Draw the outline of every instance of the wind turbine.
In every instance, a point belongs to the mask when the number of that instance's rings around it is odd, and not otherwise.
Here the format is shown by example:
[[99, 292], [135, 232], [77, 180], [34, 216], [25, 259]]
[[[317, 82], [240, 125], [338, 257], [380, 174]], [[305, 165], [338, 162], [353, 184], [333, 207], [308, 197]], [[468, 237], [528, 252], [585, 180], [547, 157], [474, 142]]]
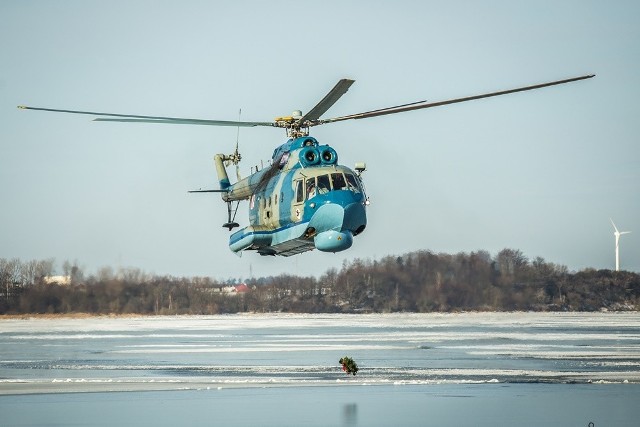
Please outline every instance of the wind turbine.
[[615, 244], [615, 257], [616, 271], [619, 271], [619, 240], [621, 235], [631, 233], [631, 231], [626, 231], [620, 232], [611, 218], [610, 219], [610, 220], [614, 228]]

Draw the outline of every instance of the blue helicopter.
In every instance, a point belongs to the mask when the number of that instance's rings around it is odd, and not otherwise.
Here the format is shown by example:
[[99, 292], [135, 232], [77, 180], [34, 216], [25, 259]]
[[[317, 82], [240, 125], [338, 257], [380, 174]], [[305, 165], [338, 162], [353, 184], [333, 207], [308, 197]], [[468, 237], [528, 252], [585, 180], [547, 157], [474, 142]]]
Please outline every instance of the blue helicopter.
[[347, 120], [367, 118], [429, 108], [547, 87], [592, 78], [593, 74], [529, 86], [436, 102], [421, 101], [322, 120], [322, 115], [343, 96], [355, 81], [350, 79], [341, 79], [319, 103], [304, 115], [298, 110], [290, 116], [280, 117], [268, 122], [231, 121], [119, 114], [20, 106], [23, 109], [99, 116], [94, 121], [134, 122], [244, 127], [266, 126], [286, 129], [288, 140], [274, 150], [269, 166], [231, 184], [225, 167], [234, 164], [237, 168], [241, 158], [237, 144], [235, 152], [229, 155], [217, 154], [214, 159], [219, 182], [219, 190], [194, 190], [193, 193], [221, 193], [222, 200], [227, 203], [228, 221], [222, 225], [231, 231], [239, 225], [235, 220], [240, 201], [249, 201], [249, 225], [230, 235], [229, 248], [237, 254], [250, 250], [265, 255], [291, 256], [315, 249], [326, 252], [338, 252], [351, 248], [354, 238], [365, 230], [367, 223], [366, 208], [369, 204], [362, 179], [362, 172], [367, 168], [364, 163], [356, 164], [354, 170], [339, 164], [337, 151], [328, 145], [322, 145], [313, 137], [309, 136], [309, 129], [315, 126]]

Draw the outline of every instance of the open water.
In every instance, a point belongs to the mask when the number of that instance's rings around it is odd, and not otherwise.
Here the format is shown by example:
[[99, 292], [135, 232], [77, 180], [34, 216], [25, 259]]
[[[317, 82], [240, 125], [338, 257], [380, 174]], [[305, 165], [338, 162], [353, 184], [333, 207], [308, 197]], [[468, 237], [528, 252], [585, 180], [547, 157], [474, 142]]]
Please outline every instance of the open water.
[[[139, 317], [107, 317], [0, 320], [0, 426], [145, 425], [384, 426], [388, 425], [479, 426], [512, 425], [529, 426], [637, 426], [640, 415], [640, 313], [463, 313], [455, 314], [313, 315], [259, 314], [219, 316]], [[356, 376], [345, 375], [337, 361], [344, 356], [351, 356], [361, 368]]]

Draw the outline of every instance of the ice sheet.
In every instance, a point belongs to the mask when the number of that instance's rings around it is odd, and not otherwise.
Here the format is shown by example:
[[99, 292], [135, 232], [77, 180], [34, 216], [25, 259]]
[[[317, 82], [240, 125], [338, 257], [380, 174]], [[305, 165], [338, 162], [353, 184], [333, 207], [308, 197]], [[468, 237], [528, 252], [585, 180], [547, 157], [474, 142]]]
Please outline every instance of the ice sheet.
[[[253, 314], [218, 316], [118, 317], [5, 319], [0, 320], [0, 394], [101, 391], [202, 389], [222, 387], [262, 387], [437, 384], [548, 383], [640, 383], [640, 315], [636, 313], [459, 313], [453, 314], [319, 315]], [[361, 367], [356, 377], [343, 375], [337, 360], [344, 355], [352, 356]]]

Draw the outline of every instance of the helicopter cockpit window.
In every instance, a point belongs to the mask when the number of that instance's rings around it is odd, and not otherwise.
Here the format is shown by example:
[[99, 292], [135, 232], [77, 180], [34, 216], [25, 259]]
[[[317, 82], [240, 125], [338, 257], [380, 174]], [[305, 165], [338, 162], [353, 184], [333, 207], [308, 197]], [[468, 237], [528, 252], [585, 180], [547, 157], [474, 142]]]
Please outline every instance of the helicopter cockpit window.
[[296, 202], [299, 203], [303, 201], [304, 201], [303, 181], [302, 180], [298, 180], [296, 183]]
[[306, 181], [306, 189], [307, 199], [310, 199], [316, 196], [316, 178], [314, 177], [312, 178], [308, 178]]
[[321, 175], [317, 177], [317, 188], [318, 194], [324, 194], [328, 193], [331, 189], [329, 177], [329, 175]]
[[355, 193], [360, 193], [360, 188], [353, 174], [346, 174], [346, 177], [348, 185], [349, 190]]
[[344, 176], [342, 173], [332, 173], [331, 176], [333, 187], [334, 190], [342, 190], [346, 188], [347, 186]]

